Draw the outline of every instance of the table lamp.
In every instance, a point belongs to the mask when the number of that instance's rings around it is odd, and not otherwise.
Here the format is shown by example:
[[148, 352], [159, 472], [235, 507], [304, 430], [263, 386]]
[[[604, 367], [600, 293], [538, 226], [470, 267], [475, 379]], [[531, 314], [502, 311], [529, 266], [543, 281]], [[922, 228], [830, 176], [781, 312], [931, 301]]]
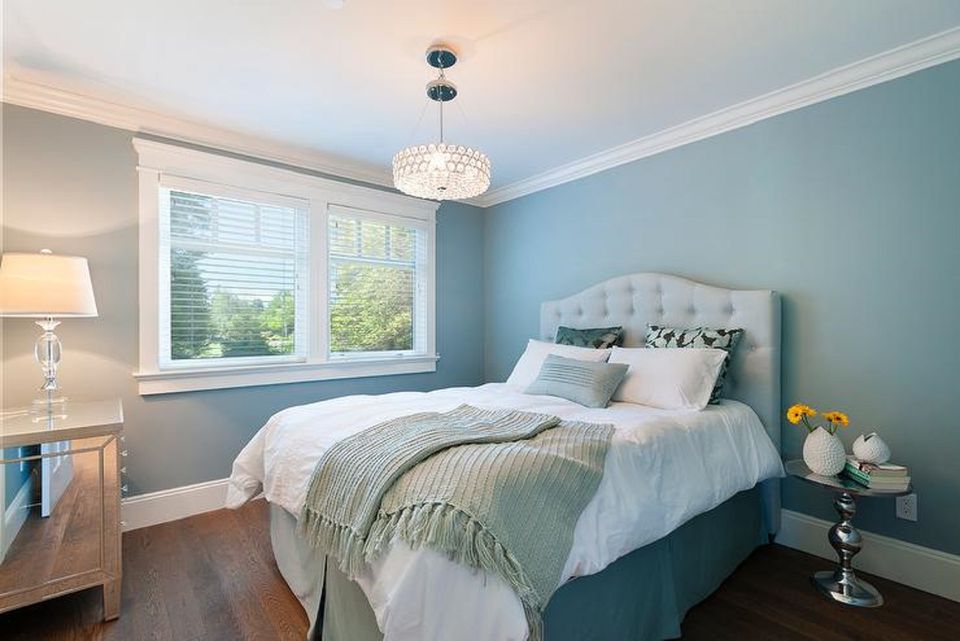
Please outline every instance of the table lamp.
[[86, 257], [54, 255], [48, 248], [36, 253], [5, 253], [0, 262], [0, 316], [8, 317], [37, 318], [36, 324], [44, 331], [35, 344], [35, 357], [41, 369], [43, 378], [39, 396], [34, 402], [34, 410], [45, 413], [62, 412], [65, 399], [60, 396], [60, 388], [56, 377], [62, 349], [61, 342], [53, 331], [60, 324], [59, 318], [94, 317], [98, 315]]

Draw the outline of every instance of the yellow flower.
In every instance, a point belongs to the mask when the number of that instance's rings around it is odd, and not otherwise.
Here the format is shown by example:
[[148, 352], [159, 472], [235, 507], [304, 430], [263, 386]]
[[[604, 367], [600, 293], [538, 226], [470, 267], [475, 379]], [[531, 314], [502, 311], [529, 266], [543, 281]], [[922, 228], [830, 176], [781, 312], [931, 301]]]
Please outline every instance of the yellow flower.
[[838, 411], [832, 411], [824, 414], [824, 419], [834, 425], [838, 425], [846, 428], [849, 424], [848, 416], [842, 412]]
[[817, 415], [817, 411], [807, 405], [798, 403], [789, 408], [786, 415], [789, 422], [793, 424], [798, 424], [805, 417], [813, 417]]

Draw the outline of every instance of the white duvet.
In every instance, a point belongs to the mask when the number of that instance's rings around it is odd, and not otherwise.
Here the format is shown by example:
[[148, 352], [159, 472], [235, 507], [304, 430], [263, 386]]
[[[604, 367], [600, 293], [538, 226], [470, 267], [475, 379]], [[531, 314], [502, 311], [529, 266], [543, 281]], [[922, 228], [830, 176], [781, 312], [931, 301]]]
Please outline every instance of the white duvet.
[[[684, 522], [765, 479], [783, 475], [779, 454], [750, 407], [728, 400], [699, 412], [660, 410], [630, 403], [613, 403], [606, 409], [591, 409], [556, 397], [527, 395], [507, 384], [489, 384], [474, 388], [449, 388], [427, 393], [412, 392], [370, 396], [349, 396], [280, 411], [265, 424], [234, 461], [226, 505], [236, 508], [262, 491], [268, 500], [298, 517], [316, 461], [331, 444], [385, 420], [422, 411], [447, 411], [465, 402], [481, 408], [511, 408], [551, 414], [567, 419], [616, 425], [599, 490], [580, 516], [562, 580], [598, 572], [621, 556], [663, 537]], [[500, 578], [465, 568], [428, 549], [413, 550], [401, 542], [397, 542], [356, 579], [370, 602], [386, 641], [522, 641], [527, 638], [527, 627], [520, 601]]]

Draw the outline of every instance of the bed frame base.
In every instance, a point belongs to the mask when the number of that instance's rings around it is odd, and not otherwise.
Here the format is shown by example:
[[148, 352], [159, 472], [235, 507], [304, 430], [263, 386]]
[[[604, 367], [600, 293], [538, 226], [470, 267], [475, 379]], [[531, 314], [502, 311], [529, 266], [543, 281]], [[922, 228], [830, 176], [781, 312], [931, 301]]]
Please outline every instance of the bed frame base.
[[[636, 641], [659, 641], [680, 636], [680, 625], [686, 612], [713, 592], [758, 545], [766, 542], [766, 529], [762, 523], [759, 490], [755, 488], [740, 493], [714, 509], [696, 517], [664, 538], [626, 555], [599, 573], [569, 581], [554, 594], [545, 613], [545, 641], [608, 641], [612, 639], [630, 639]], [[373, 612], [360, 588], [332, 565], [327, 564], [325, 596], [321, 602], [316, 630], [323, 630], [322, 636], [315, 633], [313, 639], [325, 641], [383, 641]]]

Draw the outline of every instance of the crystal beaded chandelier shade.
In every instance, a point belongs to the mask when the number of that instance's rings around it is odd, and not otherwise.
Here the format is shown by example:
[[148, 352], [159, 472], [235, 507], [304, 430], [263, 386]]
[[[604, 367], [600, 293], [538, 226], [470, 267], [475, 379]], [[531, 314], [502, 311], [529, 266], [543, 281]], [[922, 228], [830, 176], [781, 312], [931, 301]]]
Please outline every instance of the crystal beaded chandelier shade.
[[435, 46], [427, 50], [427, 63], [439, 70], [439, 77], [427, 84], [427, 94], [430, 99], [439, 103], [440, 141], [436, 143], [416, 145], [405, 148], [393, 157], [393, 169], [394, 185], [402, 192], [413, 196], [437, 200], [453, 200], [470, 198], [482, 194], [490, 187], [491, 165], [488, 157], [480, 150], [445, 142], [443, 132], [443, 104], [455, 98], [457, 94], [456, 86], [445, 77], [444, 70], [456, 63], [456, 54], [446, 46]]

